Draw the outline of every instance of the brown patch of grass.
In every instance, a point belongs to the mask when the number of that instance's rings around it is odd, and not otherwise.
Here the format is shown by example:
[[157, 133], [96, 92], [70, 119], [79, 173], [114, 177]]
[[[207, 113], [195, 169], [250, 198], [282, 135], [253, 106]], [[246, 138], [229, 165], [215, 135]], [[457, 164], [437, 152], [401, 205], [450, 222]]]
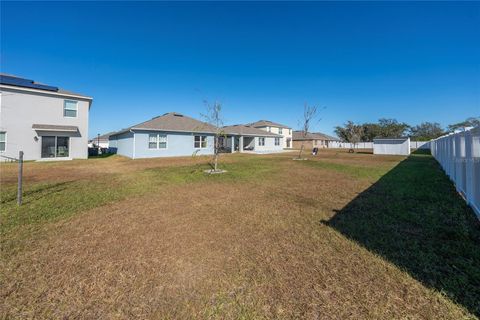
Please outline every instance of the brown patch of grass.
[[[2, 273], [0, 280], [0, 312], [4, 317], [41, 318], [176, 318], [242, 319], [273, 318], [345, 319], [372, 318], [447, 318], [454, 319], [474, 317], [460, 306], [414, 279], [405, 271], [319, 221], [331, 218], [360, 193], [372, 185], [375, 180], [352, 177], [345, 165], [388, 171], [400, 159], [367, 155], [322, 152], [318, 158], [308, 156], [310, 160], [341, 165], [344, 171], [327, 166], [307, 165], [291, 160], [292, 154], [256, 156], [233, 155], [224, 157], [227, 166], [246, 172], [233, 179], [228, 177], [232, 170], [222, 177], [192, 178], [186, 170], [177, 171], [167, 184], [155, 184], [165, 172], [158, 169], [179, 166], [196, 166], [206, 159], [172, 159], [128, 160], [118, 157], [77, 162], [79, 171], [73, 170], [75, 162], [50, 164], [28, 164], [27, 181], [84, 181], [107, 180], [121, 172], [146, 179], [152, 190], [125, 196], [121, 199], [67, 217], [39, 223], [37, 232], [21, 240], [23, 248], [11, 251], [1, 263]], [[111, 188], [123, 188], [132, 181], [126, 175], [125, 182], [119, 181]], [[3, 183], [10, 183], [12, 173], [7, 171]], [[265, 164], [276, 167], [273, 171], [265, 170]], [[68, 178], [58, 172], [71, 172]], [[261, 179], [254, 178], [257, 171]]]

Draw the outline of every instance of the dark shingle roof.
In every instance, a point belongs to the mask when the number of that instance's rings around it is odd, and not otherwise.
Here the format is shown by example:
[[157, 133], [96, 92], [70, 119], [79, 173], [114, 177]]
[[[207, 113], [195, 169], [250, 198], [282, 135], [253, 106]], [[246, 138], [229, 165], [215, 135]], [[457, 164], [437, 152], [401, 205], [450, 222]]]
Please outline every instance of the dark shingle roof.
[[161, 116], [155, 117], [150, 120], [143, 122], [121, 130], [115, 133], [116, 134], [131, 130], [149, 130], [164, 131], [187, 132], [210, 133], [215, 133], [215, 127], [209, 124], [175, 112], [171, 112], [165, 114]]
[[338, 141], [339, 139], [319, 132], [315, 133], [307, 132], [306, 136], [303, 135], [303, 131], [299, 131], [297, 130], [292, 132], [292, 138], [294, 141], [309, 140], [323, 140], [334, 141]]
[[32, 129], [42, 131], [55, 131], [72, 132], [76, 132], [78, 131], [78, 127], [74, 126], [60, 125], [38, 124], [33, 124], [32, 127]]
[[256, 128], [261, 127], [265, 127], [269, 126], [272, 127], [287, 128], [291, 128], [288, 126], [284, 125], [267, 120], [260, 120], [253, 123], [248, 124], [248, 126], [256, 127]]
[[230, 125], [232, 126], [227, 126], [223, 127], [224, 134], [241, 135], [260, 136], [279, 137], [283, 137], [280, 135], [276, 134], [246, 125]]

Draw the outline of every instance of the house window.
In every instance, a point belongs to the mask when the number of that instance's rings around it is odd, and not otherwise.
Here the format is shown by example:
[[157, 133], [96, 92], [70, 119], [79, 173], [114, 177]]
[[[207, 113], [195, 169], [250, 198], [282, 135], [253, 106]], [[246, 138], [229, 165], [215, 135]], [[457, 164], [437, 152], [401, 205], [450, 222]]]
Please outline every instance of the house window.
[[166, 149], [167, 147], [167, 136], [162, 134], [159, 134], [158, 139], [158, 148], [161, 149]]
[[0, 132], [0, 152], [2, 152], [6, 150], [6, 132]]
[[292, 131], [293, 130], [289, 129], [289, 135], [292, 135]]
[[164, 134], [149, 134], [148, 147], [150, 149], [166, 149], [167, 147], [167, 136]]
[[271, 132], [271, 127], [267, 127], [268, 132]]
[[261, 146], [265, 146], [265, 139], [264, 137], [260, 137], [259, 139], [258, 137], [258, 145]]
[[194, 148], [207, 148], [207, 136], [194, 136]]
[[65, 100], [64, 103], [64, 117], [77, 117], [77, 101], [67, 100]]
[[283, 134], [283, 128], [279, 128], [279, 132], [278, 130], [279, 134]]
[[275, 140], [275, 146], [280, 146], [280, 138], [276, 137]]
[[69, 157], [69, 137], [55, 136], [42, 136], [41, 155], [42, 158]]

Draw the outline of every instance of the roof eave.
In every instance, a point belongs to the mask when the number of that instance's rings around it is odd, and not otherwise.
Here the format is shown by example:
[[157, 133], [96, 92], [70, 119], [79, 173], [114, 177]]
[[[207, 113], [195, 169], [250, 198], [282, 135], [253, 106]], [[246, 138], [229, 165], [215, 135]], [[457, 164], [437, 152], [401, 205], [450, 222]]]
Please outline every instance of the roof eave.
[[67, 97], [78, 98], [88, 100], [90, 100], [89, 104], [89, 108], [93, 100], [93, 98], [91, 97], [78, 94], [63, 93], [54, 91], [50, 91], [40, 90], [29, 88], [18, 86], [13, 86], [2, 84], [0, 84], [0, 89], [2, 88], [16, 90], [29, 92], [36, 93], [40, 93], [49, 95], [62, 96]]

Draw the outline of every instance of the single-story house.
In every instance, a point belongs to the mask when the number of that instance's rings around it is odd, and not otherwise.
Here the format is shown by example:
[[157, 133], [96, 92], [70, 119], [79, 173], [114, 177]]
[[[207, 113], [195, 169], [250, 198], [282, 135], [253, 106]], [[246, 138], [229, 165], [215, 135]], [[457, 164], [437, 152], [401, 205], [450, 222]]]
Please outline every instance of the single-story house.
[[121, 130], [113, 134], [109, 138], [109, 151], [134, 159], [143, 158], [183, 156], [187, 156], [195, 154], [202, 155], [209, 155], [214, 153], [214, 142], [215, 128], [208, 124], [178, 113], [172, 112], [151, 119], [133, 126]]
[[293, 131], [293, 149], [300, 149], [303, 143], [305, 149], [321, 148], [325, 148], [329, 147], [329, 144], [336, 141], [339, 141], [339, 139], [319, 132], [313, 133], [307, 131], [306, 136], [303, 131]]
[[[119, 131], [109, 136], [109, 151], [134, 159], [145, 158], [202, 155], [213, 155], [216, 129], [209, 124], [175, 112], [171, 112]], [[250, 151], [262, 153], [267, 152], [277, 152], [282, 150], [281, 141], [282, 136], [251, 127], [241, 125], [239, 126], [228, 126], [221, 128], [222, 135], [219, 140], [224, 152], [239, 152]]]
[[89, 113], [93, 98], [85, 95], [65, 90], [54, 86], [43, 84], [27, 79], [12, 75], [0, 74], [0, 91], [1, 95], [0, 118], [0, 159], [18, 158], [20, 150], [24, 152], [24, 160], [68, 160], [76, 158], [83, 159], [88, 158], [88, 131]]
[[409, 137], [405, 138], [389, 138], [373, 139], [373, 148], [374, 154], [385, 155], [410, 155], [410, 138]]
[[242, 152], [249, 151], [257, 153], [268, 153], [279, 152], [283, 150], [282, 140], [284, 136], [266, 131], [246, 125], [232, 125], [223, 127], [222, 130], [223, 137], [221, 137], [221, 145], [224, 150], [231, 152], [237, 151]]
[[281, 140], [281, 144], [282, 148], [288, 148], [286, 149], [292, 148], [292, 129], [288, 126], [277, 123], [267, 120], [260, 120], [253, 123], [246, 125], [248, 126], [260, 129], [269, 132], [280, 135], [282, 136]]

